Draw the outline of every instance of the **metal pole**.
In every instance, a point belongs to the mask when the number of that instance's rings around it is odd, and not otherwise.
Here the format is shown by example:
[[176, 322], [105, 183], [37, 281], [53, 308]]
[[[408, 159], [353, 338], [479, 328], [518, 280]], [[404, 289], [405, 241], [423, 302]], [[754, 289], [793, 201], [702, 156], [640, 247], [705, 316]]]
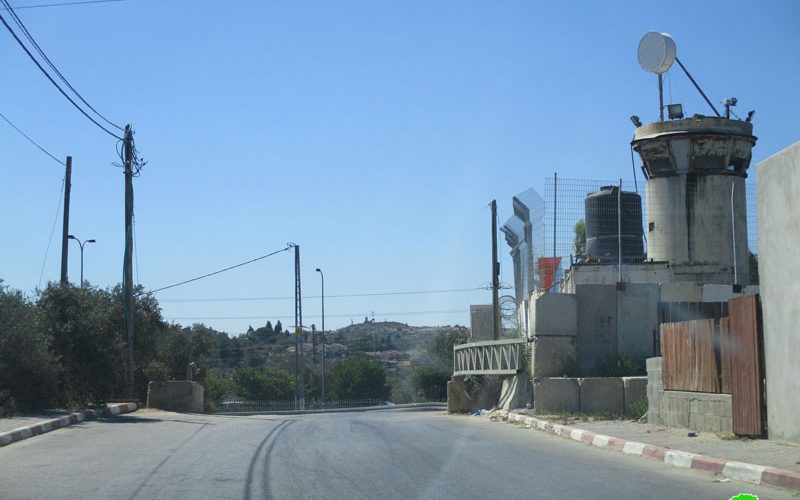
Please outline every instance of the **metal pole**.
[[551, 265], [552, 279], [551, 287], [553, 287], [555, 283], [555, 275], [556, 267], [555, 269], [556, 257], [556, 246], [557, 224], [557, 172], [554, 172], [554, 177], [553, 210], [553, 257]]
[[125, 126], [124, 141], [124, 166], [125, 188], [125, 240], [123, 281], [126, 328], [128, 348], [127, 394], [129, 399], [133, 400], [135, 391], [134, 382], [134, 375], [135, 371], [134, 362], [134, 302], [132, 280], [133, 276], [132, 269], [133, 234], [132, 228], [133, 206], [132, 166], [133, 156], [133, 136], [131, 124]]
[[491, 200], [492, 231], [492, 294], [493, 316], [493, 339], [497, 340], [500, 336], [499, 292], [499, 269], [497, 243], [497, 207], [496, 200]]
[[733, 260], [734, 268], [734, 284], [738, 284], [739, 280], [738, 279], [737, 253], [736, 242], [736, 236], [735, 217], [734, 204], [735, 180], [732, 182], [731, 191], [731, 196], [730, 201], [731, 211], [732, 233]]
[[617, 211], [618, 211], [618, 215], [617, 219], [618, 225], [618, 282], [622, 282], [622, 249], [621, 226], [622, 222], [621, 205], [622, 183], [622, 179], [619, 179]]
[[658, 76], [659, 103], [659, 111], [660, 121], [664, 121], [664, 115], [663, 92], [663, 77], [661, 73], [659, 73]]
[[315, 270], [320, 273], [321, 279], [321, 298], [322, 320], [322, 331], [321, 335], [322, 349], [322, 379], [321, 384], [322, 406], [323, 409], [325, 405], [325, 330], [325, 306], [324, 283], [324, 273], [318, 268]]
[[84, 278], [84, 245], [83, 243], [79, 241], [80, 248], [81, 254], [81, 266], [80, 277], [81, 275], [80, 287], [83, 288]]
[[60, 281], [63, 286], [68, 283], [68, 245], [69, 223], [69, 216], [71, 181], [72, 157], [67, 155], [66, 162], [64, 193], [64, 205], [63, 222], [62, 241], [61, 272]]
[[302, 309], [300, 269], [300, 249], [299, 245], [295, 245], [295, 313], [296, 347], [296, 364], [298, 373], [297, 378], [298, 383], [297, 387], [300, 410], [305, 410], [304, 389], [304, 360], [302, 330]]

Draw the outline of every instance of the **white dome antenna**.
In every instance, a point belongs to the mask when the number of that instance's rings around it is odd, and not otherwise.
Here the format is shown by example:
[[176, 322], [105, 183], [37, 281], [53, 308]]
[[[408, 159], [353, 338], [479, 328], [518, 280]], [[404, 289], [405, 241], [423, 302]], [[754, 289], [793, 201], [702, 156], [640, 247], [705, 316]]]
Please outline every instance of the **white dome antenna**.
[[676, 58], [676, 45], [674, 40], [668, 33], [649, 32], [644, 35], [640, 41], [638, 49], [638, 60], [641, 67], [646, 71], [658, 74], [662, 74], [669, 70]]

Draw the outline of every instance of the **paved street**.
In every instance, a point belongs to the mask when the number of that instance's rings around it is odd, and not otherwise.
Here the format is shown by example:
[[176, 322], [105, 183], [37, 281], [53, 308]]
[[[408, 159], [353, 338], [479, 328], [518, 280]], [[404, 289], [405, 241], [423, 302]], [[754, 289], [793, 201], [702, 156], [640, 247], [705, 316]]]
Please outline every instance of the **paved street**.
[[380, 412], [293, 416], [214, 416], [138, 412], [132, 415], [84, 423], [0, 448], [0, 496], [4, 499], [34, 498], [171, 499], [349, 498], [539, 498], [612, 499], [679, 498], [726, 499], [745, 490], [765, 498], [796, 498], [789, 492], [737, 482], [715, 482], [713, 476], [588, 447], [579, 443], [467, 416], [446, 416], [439, 412], [386, 411]]

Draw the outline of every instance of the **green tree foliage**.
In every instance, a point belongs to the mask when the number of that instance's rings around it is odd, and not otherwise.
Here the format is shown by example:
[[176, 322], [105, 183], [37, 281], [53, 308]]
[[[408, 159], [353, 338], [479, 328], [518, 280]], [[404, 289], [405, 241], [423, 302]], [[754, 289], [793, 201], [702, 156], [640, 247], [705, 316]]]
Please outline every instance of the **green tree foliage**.
[[436, 334], [432, 351], [434, 359], [434, 362], [445, 367], [452, 367], [453, 359], [454, 346], [463, 343], [467, 340], [467, 332], [452, 331], [448, 333], [440, 332]]
[[387, 399], [390, 394], [390, 388], [387, 383], [384, 365], [379, 361], [360, 358], [349, 358], [334, 365], [331, 375], [330, 389], [334, 399]]
[[425, 401], [442, 401], [446, 400], [447, 394], [447, 383], [450, 379], [452, 374], [451, 371], [431, 366], [421, 366], [414, 369], [411, 375], [411, 382], [416, 391], [418, 396]]
[[234, 391], [237, 397], [252, 401], [274, 401], [291, 399], [294, 393], [294, 378], [288, 371], [270, 367], [263, 367], [258, 369], [246, 368], [238, 369], [233, 376]]
[[586, 228], [585, 221], [582, 219], [576, 223], [574, 227], [574, 231], [573, 248], [576, 256], [585, 256], [586, 252]]
[[9, 291], [0, 281], [0, 415], [12, 413], [16, 410], [25, 411], [58, 404], [58, 378], [60, 371], [60, 366], [50, 350], [50, 339], [39, 330], [37, 323], [35, 305], [18, 291]]
[[90, 287], [78, 288], [70, 284], [63, 286], [51, 282], [39, 297], [38, 306], [42, 331], [51, 341], [52, 350], [63, 369], [59, 378], [59, 390], [63, 400], [81, 405], [120, 396], [125, 384], [125, 369], [126, 363], [125, 346], [119, 326], [120, 321], [115, 316], [115, 305], [111, 292]]

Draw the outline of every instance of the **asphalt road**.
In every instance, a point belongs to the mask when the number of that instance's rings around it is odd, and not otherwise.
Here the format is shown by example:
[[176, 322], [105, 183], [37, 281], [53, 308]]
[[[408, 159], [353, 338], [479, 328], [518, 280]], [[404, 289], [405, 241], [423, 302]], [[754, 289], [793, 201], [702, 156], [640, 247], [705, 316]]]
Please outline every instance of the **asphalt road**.
[[315, 499], [440, 498], [643, 499], [727, 499], [743, 491], [757, 494], [761, 498], [798, 498], [790, 492], [732, 481], [721, 483], [709, 475], [655, 463], [502, 423], [491, 423], [473, 417], [444, 415], [440, 412], [385, 411], [294, 416], [214, 416], [139, 412], [132, 415], [84, 423], [0, 448], [0, 499], [212, 499], [311, 498]]

